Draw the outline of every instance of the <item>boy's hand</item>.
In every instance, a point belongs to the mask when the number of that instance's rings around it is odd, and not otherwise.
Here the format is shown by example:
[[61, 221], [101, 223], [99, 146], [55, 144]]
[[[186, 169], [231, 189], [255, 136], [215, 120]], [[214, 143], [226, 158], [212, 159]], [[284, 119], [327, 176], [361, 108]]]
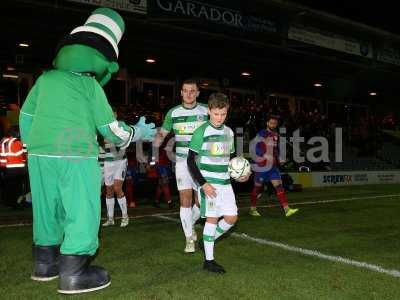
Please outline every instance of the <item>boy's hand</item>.
[[158, 148], [160, 147], [162, 143], [164, 138], [161, 133], [162, 132], [157, 132], [155, 136], [155, 138], [153, 142], [153, 146]]
[[153, 142], [153, 146], [157, 148], [159, 148], [163, 142], [165, 138], [168, 134], [165, 130], [159, 129], [156, 134]]
[[214, 198], [216, 197], [216, 193], [215, 190], [216, 190], [211, 184], [207, 183], [205, 183], [202, 187], [203, 190], [206, 196], [210, 198]]
[[248, 180], [250, 176], [250, 174], [247, 175], [239, 177], [236, 181], [239, 182], [243, 183], [244, 182], [248, 181]]

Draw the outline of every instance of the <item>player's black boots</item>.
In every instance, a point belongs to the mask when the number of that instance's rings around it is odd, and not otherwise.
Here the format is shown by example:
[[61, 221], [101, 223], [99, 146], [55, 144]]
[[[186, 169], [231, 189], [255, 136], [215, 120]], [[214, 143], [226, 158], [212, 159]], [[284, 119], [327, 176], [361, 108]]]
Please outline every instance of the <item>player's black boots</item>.
[[204, 244], [204, 242], [202, 238], [198, 243], [198, 245], [199, 249], [203, 252], [204, 258], [203, 269], [207, 271], [215, 273], [222, 274], [226, 273], [225, 269], [214, 260], [206, 260]]
[[59, 258], [60, 254], [59, 245], [53, 246], [42, 246], [32, 245], [33, 267], [33, 271], [31, 277], [32, 280], [39, 281], [49, 281], [57, 278], [59, 274]]
[[203, 269], [212, 272], [222, 274], [226, 273], [225, 269], [214, 260], [205, 260], [203, 265]]
[[75, 294], [96, 291], [105, 288], [111, 284], [111, 280], [106, 270], [97, 266], [89, 266], [92, 257], [88, 255], [60, 255], [60, 276], [58, 292], [64, 294]]

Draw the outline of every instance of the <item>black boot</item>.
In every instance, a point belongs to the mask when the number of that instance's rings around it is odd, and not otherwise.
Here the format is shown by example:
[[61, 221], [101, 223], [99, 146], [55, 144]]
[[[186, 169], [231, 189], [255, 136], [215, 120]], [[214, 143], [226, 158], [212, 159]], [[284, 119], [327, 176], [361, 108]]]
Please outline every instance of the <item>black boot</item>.
[[215, 273], [222, 274], [226, 273], [225, 269], [214, 260], [205, 260], [203, 265], [203, 269], [208, 271], [211, 272]]
[[39, 246], [33, 245], [32, 249], [33, 261], [33, 271], [31, 277], [32, 280], [39, 281], [49, 281], [57, 278], [59, 273], [59, 245], [53, 246]]
[[60, 255], [60, 278], [58, 290], [59, 293], [68, 294], [75, 294], [96, 291], [105, 288], [111, 284], [111, 280], [106, 270], [97, 266], [89, 266], [91, 259], [90, 255]]

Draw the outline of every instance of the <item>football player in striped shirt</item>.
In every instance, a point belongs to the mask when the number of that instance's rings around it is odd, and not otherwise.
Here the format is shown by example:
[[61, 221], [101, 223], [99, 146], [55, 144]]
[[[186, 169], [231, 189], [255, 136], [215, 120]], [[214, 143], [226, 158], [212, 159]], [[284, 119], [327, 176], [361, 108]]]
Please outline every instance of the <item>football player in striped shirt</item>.
[[[221, 93], [215, 93], [210, 96], [208, 104], [208, 109], [210, 120], [194, 131], [189, 147], [189, 152], [187, 162], [192, 175], [199, 186], [199, 197], [201, 216], [206, 217], [206, 221], [203, 232], [204, 251], [205, 257], [203, 268], [208, 271], [223, 274], [226, 270], [214, 260], [214, 241], [226, 232], [234, 225], [237, 220], [237, 207], [234, 192], [232, 188], [228, 171], [228, 167], [231, 156], [234, 154], [234, 134], [232, 130], [224, 124], [229, 108], [229, 101], [226, 95]], [[248, 180], [249, 174], [238, 179], [240, 183]]]
[[176, 167], [175, 172], [180, 201], [180, 218], [186, 240], [186, 246], [183, 252], [190, 253], [195, 252], [195, 243], [197, 236], [194, 227], [195, 222], [199, 219], [200, 215], [199, 207], [196, 204], [192, 206], [193, 200], [193, 190], [196, 190], [196, 185], [193, 180], [188, 169], [187, 162], [188, 147], [192, 137], [193, 132], [206, 121], [208, 120], [207, 105], [196, 102], [200, 92], [196, 80], [188, 79], [183, 82], [181, 91], [182, 103], [170, 109], [166, 115], [160, 131], [157, 135], [154, 142], [154, 147], [159, 147], [169, 132], [173, 131], [175, 135], [176, 147]]

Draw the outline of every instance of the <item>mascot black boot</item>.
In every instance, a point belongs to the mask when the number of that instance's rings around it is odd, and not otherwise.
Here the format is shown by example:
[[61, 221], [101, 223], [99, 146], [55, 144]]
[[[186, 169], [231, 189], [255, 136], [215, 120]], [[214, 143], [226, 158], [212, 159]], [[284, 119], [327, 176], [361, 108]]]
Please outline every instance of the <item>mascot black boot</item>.
[[32, 254], [34, 263], [33, 270], [31, 277], [32, 280], [39, 281], [49, 281], [58, 278], [59, 274], [59, 259], [60, 251], [59, 246], [39, 246], [33, 245], [32, 250]]
[[106, 270], [97, 266], [89, 266], [91, 258], [92, 257], [83, 255], [61, 255], [60, 260], [60, 278], [58, 292], [65, 294], [72, 294], [90, 292], [105, 288], [111, 284], [111, 280]]

